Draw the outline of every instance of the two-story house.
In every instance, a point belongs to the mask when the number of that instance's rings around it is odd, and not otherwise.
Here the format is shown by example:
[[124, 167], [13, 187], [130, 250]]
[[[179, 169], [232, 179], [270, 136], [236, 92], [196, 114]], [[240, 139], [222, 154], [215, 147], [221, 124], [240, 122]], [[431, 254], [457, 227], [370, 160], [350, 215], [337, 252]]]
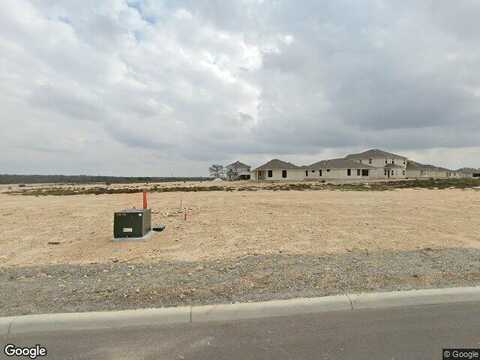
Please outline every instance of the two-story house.
[[239, 161], [233, 162], [235, 163], [230, 164], [225, 167], [225, 176], [230, 180], [249, 180], [250, 178], [250, 166], [243, 163]]
[[373, 149], [360, 153], [348, 155], [344, 158], [379, 169], [384, 170], [377, 173], [377, 177], [392, 178], [397, 178], [401, 179], [407, 177], [406, 169], [407, 167], [407, 158], [403, 156], [387, 152], [377, 149]]

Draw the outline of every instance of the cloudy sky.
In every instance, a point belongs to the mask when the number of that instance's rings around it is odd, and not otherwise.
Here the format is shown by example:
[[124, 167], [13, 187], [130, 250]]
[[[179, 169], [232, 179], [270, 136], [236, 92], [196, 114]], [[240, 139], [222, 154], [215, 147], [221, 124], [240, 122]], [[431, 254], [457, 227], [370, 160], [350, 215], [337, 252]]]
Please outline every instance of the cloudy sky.
[[273, 157], [304, 164], [374, 147], [404, 154], [420, 161], [451, 167], [480, 166], [480, 0], [405, 0], [399, 1], [365, 0], [245, 1], [207, 0], [156, 1], [152, 0], [1, 0], [0, 5], [0, 173], [42, 173], [168, 176], [207, 175], [208, 164], [241, 160], [256, 166]]

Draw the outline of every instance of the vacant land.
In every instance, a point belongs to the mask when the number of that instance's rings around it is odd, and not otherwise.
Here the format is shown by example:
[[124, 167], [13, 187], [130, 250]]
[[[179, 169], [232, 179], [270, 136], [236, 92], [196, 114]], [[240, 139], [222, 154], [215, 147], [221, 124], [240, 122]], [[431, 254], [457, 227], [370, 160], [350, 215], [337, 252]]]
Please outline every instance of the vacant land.
[[[57, 196], [21, 196], [1, 194], [0, 225], [0, 315], [50, 312], [113, 309], [254, 300], [300, 296], [316, 296], [343, 292], [467, 285], [480, 284], [480, 191], [476, 189], [448, 189], [444, 190], [402, 189], [387, 191], [272, 191], [260, 189], [256, 191], [160, 192], [151, 194], [149, 200], [153, 213], [153, 223], [162, 223], [167, 226], [165, 231], [154, 235], [148, 242], [112, 243], [113, 211], [127, 207], [141, 205], [141, 194], [120, 194]], [[184, 208], [188, 217], [184, 221]]]
[[[405, 190], [383, 192], [298, 191], [278, 192], [261, 191], [253, 192], [221, 192], [155, 193], [150, 196], [150, 205], [153, 211], [153, 222], [166, 224], [165, 232], [155, 234], [151, 240], [144, 242], [112, 243], [113, 212], [124, 207], [141, 206], [141, 196], [137, 194], [26, 197], [0, 194], [1, 207], [0, 240], [0, 265], [82, 264], [118, 261], [149, 262], [158, 260], [171, 261], [190, 261], [223, 259], [251, 255], [290, 254], [334, 254], [357, 250], [372, 252], [383, 251], [413, 250], [425, 248], [480, 248], [480, 192], [476, 190]], [[183, 208], [187, 208], [187, 220], [185, 221]]]

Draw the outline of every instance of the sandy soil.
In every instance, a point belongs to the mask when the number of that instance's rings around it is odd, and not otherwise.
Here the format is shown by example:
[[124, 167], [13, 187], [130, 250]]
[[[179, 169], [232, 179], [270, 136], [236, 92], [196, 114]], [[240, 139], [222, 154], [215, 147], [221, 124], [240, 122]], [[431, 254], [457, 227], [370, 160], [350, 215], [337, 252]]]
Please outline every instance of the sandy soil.
[[[422, 190], [407, 189], [381, 192], [371, 191], [288, 191], [155, 193], [150, 195], [149, 202], [153, 212], [153, 222], [166, 224], [166, 231], [156, 234], [147, 242], [112, 243], [113, 212], [126, 207], [141, 205], [141, 194], [57, 196], [17, 196], [0, 194], [0, 266], [61, 264], [68, 263], [82, 264], [132, 261], [145, 262], [161, 260], [210, 261], [218, 259], [231, 259], [247, 255], [300, 254], [338, 254], [353, 251], [406, 251], [427, 248], [480, 248], [480, 192], [476, 190]], [[188, 218], [185, 222], [181, 207], [188, 207]], [[59, 241], [59, 245], [48, 245], [52, 241]]]

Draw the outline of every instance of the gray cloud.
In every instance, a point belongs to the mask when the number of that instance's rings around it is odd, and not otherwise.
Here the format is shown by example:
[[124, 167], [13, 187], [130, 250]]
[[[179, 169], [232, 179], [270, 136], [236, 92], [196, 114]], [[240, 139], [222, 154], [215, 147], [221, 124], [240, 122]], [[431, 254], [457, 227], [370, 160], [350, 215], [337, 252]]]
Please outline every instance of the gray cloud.
[[0, 112], [3, 131], [0, 151], [9, 153], [0, 163], [3, 172], [72, 172], [129, 174], [130, 155], [144, 160], [137, 170], [146, 175], [205, 174], [204, 166], [210, 162], [245, 159], [254, 163], [272, 156], [282, 156], [300, 163], [370, 147], [405, 152], [418, 159], [448, 166], [478, 166], [480, 74], [478, 70], [480, 51], [476, 43], [480, 30], [476, 17], [480, 8], [476, 1], [409, 1], [396, 2], [373, 0], [360, 3], [348, 0], [314, 1], [268, 1], [246, 0], [237, 2], [184, 0], [175, 1], [121, 0], [69, 2], [56, 0], [5, 0], [0, 5]]

